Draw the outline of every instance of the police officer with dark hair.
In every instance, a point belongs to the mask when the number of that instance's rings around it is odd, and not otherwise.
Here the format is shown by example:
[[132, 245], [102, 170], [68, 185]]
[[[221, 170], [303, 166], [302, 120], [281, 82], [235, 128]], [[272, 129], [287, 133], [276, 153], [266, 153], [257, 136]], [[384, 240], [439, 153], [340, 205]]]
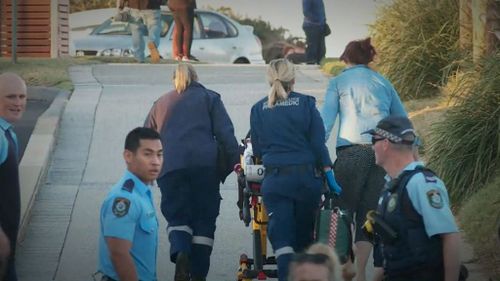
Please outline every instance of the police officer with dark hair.
[[459, 259], [459, 233], [454, 218], [450, 209], [448, 194], [443, 182], [430, 170], [424, 167], [423, 163], [415, 160], [415, 151], [419, 141], [410, 120], [405, 117], [390, 116], [379, 121], [375, 128], [364, 133], [372, 134], [372, 144], [376, 159], [376, 164], [384, 168], [387, 173], [386, 178], [387, 183], [379, 202], [377, 212], [368, 215], [370, 224], [377, 236], [374, 254], [374, 262], [376, 269], [377, 280], [393, 281], [443, 281], [458, 281], [460, 264]]
[[163, 152], [159, 134], [152, 129], [139, 127], [131, 131], [126, 137], [124, 154], [123, 155], [127, 165], [127, 171], [117, 184], [113, 186], [102, 205], [99, 218], [101, 223], [99, 245], [99, 271], [103, 274], [102, 281], [111, 281], [115, 280], [126, 281], [157, 281], [156, 267], [158, 232], [158, 223], [151, 191], [148, 185], [158, 177], [163, 160]]
[[331, 184], [336, 184], [331, 167], [332, 163], [325, 142], [325, 133], [322, 120], [316, 107], [314, 97], [294, 92], [293, 87], [295, 80], [294, 65], [285, 59], [279, 59], [269, 62], [267, 77], [271, 88], [267, 97], [260, 100], [252, 107], [250, 120], [251, 124], [251, 140], [254, 155], [262, 159], [266, 172], [262, 185], [263, 201], [269, 217], [268, 235], [277, 259], [279, 281], [287, 280], [289, 263], [294, 253], [302, 251], [313, 242], [314, 222], [320, 201], [323, 182], [321, 174], [316, 168], [324, 169]]

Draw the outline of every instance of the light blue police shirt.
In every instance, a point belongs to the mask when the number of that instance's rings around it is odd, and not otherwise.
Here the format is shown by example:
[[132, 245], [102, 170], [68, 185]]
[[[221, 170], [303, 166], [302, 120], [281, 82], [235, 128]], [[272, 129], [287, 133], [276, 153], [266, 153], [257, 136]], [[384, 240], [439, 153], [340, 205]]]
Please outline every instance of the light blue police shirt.
[[6, 160], [8, 156], [8, 146], [9, 144], [6, 135], [7, 130], [9, 130], [13, 139], [13, 140], [16, 145], [16, 153], [18, 150], [18, 144], [17, 137], [15, 133], [12, 129], [12, 125], [8, 122], [2, 118], [0, 116], [0, 131], [1, 129], [0, 136], [0, 164], [3, 164]]
[[407, 116], [407, 114], [396, 91], [390, 82], [386, 80], [383, 76], [365, 65], [355, 65], [344, 69], [342, 73], [330, 80], [321, 114], [325, 127], [327, 141], [335, 124], [337, 117], [339, 118], [339, 125], [337, 141], [337, 147], [355, 144], [371, 144], [371, 136], [368, 134], [361, 135], [361, 133], [375, 127], [380, 120], [390, 115]]
[[[111, 190], [101, 206], [100, 219], [99, 260], [99, 271], [115, 280], [119, 280], [118, 276], [114, 269], [109, 253], [105, 237], [111, 237], [128, 240], [133, 243], [130, 252], [135, 264], [139, 280], [144, 281], [157, 281], [156, 266], [158, 239], [158, 224], [153, 201], [150, 189], [138, 178], [127, 170], [121, 179]], [[133, 188], [128, 188], [131, 184], [129, 180], [133, 180]]]
[[[408, 181], [406, 188], [411, 202], [416, 211], [422, 216], [426, 232], [429, 237], [439, 234], [452, 233], [459, 232], [453, 215], [450, 208], [448, 193], [442, 180], [435, 176], [428, 177], [422, 173], [417, 173]], [[402, 172], [408, 170], [413, 170], [418, 166], [425, 166], [422, 162], [416, 161], [407, 165]], [[392, 179], [386, 174], [386, 181], [390, 181]]]

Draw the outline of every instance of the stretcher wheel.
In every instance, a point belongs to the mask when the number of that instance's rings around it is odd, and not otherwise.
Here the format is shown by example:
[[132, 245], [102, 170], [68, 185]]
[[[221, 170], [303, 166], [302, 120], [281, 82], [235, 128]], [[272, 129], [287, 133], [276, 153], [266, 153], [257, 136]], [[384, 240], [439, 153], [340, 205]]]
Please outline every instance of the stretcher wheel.
[[254, 269], [257, 270], [262, 270], [263, 268], [263, 255], [262, 251], [261, 234], [260, 230], [254, 230], [253, 233], [253, 245], [254, 265]]

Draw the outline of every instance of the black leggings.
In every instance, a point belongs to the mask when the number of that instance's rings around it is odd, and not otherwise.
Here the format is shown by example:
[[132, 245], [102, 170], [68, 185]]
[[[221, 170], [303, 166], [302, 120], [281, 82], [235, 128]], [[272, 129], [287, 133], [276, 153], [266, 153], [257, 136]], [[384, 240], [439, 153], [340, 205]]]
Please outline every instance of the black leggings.
[[370, 210], [375, 210], [382, 189], [385, 183], [384, 176], [386, 174], [384, 170], [375, 164], [375, 156], [371, 146], [367, 145], [351, 145], [353, 146], [337, 147], [337, 159], [334, 165], [335, 178], [343, 189], [343, 191], [339, 199], [339, 204], [342, 209], [347, 210], [355, 223], [355, 242], [360, 241], [369, 241], [362, 232], [361, 229], [366, 219], [366, 213]]

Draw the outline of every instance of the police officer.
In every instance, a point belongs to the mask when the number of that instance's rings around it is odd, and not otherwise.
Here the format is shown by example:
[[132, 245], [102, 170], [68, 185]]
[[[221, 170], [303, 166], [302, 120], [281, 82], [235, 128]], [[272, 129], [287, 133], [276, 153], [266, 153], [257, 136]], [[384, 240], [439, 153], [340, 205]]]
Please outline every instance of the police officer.
[[376, 216], [380, 219], [380, 223], [374, 223], [374, 229], [378, 237], [375, 244], [374, 259], [376, 270], [377, 280], [381, 280], [383, 275], [386, 281], [413, 281], [422, 280], [431, 281], [436, 280], [457, 281], [459, 274], [459, 234], [449, 204], [447, 191], [442, 181], [431, 171], [425, 168], [423, 163], [415, 160], [415, 152], [418, 142], [414, 129], [409, 119], [405, 117], [390, 116], [379, 121], [375, 128], [364, 133], [372, 134], [372, 143], [376, 159], [376, 164], [384, 168], [387, 173], [386, 178], [387, 183], [380, 199]]
[[101, 207], [100, 216], [99, 262], [98, 269], [103, 275], [102, 281], [114, 280], [127, 281], [131, 280], [152, 281], [157, 280], [156, 267], [158, 231], [158, 224], [151, 192], [148, 184], [155, 180], [159, 174], [163, 160], [163, 152], [159, 134], [152, 129], [139, 127], [131, 131], [126, 137], [125, 144], [124, 158], [126, 162], [127, 169], [124, 175], [108, 194]]
[[294, 65], [286, 59], [278, 59], [270, 62], [267, 72], [267, 78], [271, 87], [268, 96], [257, 102], [251, 109], [251, 139], [254, 155], [262, 159], [266, 172], [262, 185], [263, 199], [269, 216], [268, 235], [277, 259], [279, 280], [287, 280], [288, 266], [293, 253], [304, 250], [313, 240], [314, 221], [321, 197], [322, 178], [316, 167], [327, 170], [332, 177], [331, 167], [332, 163], [325, 142], [325, 133], [322, 120], [316, 107], [315, 101], [313, 97], [292, 91], [295, 80]]
[[27, 99], [27, 89], [24, 80], [16, 74], [12, 73], [4, 73], [0, 75], [0, 195], [0, 227], [2, 228], [10, 243], [9, 247], [10, 251], [7, 260], [5, 276], [0, 280], [9, 281], [14, 281], [18, 280], [15, 264], [15, 254], [20, 218], [20, 209], [21, 205], [20, 194], [19, 169], [18, 168], [19, 158], [18, 141], [12, 124], [19, 121], [25, 111]]

